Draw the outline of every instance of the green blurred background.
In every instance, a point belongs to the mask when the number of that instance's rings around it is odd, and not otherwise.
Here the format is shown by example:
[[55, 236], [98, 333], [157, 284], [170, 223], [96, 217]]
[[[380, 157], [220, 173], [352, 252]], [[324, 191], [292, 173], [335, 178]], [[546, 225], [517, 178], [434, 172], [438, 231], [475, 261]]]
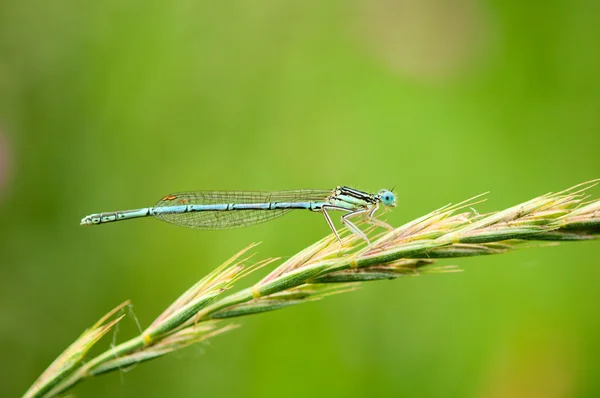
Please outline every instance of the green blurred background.
[[[151, 205], [165, 194], [182, 190], [331, 188], [343, 184], [371, 191], [396, 185], [400, 205], [386, 217], [396, 226], [442, 205], [490, 190], [490, 199], [477, 209], [488, 212], [600, 176], [600, 22], [600, 3], [594, 0], [541, 2], [458, 0], [345, 1], [103, 2], [21, 0], [0, 2], [0, 396], [19, 396], [66, 346], [104, 313], [126, 299], [132, 299], [138, 320], [144, 327], [190, 285], [248, 243], [260, 240], [259, 256], [289, 256], [329, 232], [322, 217], [301, 212], [252, 228], [215, 232], [179, 228], [151, 219], [91, 228], [78, 226], [85, 214]], [[146, 363], [124, 374], [110, 374], [81, 383], [73, 392], [82, 397], [253, 396], [560, 397], [600, 397], [599, 243], [587, 242], [518, 252], [502, 256], [452, 260], [467, 272], [373, 283], [356, 292], [268, 314], [240, 319], [242, 328], [173, 355]], [[128, 317], [119, 329], [118, 342], [133, 336], [138, 326]], [[99, 350], [109, 348], [111, 336], [99, 343]]]

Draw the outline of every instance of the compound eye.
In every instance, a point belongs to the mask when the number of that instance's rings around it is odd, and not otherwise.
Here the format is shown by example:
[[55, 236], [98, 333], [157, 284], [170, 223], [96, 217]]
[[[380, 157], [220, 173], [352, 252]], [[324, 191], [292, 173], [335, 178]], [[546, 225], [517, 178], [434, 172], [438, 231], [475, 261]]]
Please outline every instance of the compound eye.
[[394, 195], [391, 192], [384, 190], [380, 193], [381, 200], [384, 205], [388, 206], [393, 205], [395, 199]]

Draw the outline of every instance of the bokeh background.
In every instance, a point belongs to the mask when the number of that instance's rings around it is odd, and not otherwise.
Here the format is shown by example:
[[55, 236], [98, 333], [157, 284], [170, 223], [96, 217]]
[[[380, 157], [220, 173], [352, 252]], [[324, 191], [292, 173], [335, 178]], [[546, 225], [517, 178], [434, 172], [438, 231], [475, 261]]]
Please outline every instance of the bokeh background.
[[[396, 226], [442, 205], [490, 190], [490, 201], [478, 206], [480, 212], [496, 210], [600, 176], [600, 26], [598, 1], [367, 0], [282, 2], [270, 1], [57, 1], [0, 1], [0, 397], [19, 396], [63, 349], [105, 312], [129, 298], [140, 323], [144, 327], [190, 285], [250, 242], [262, 241], [258, 256], [289, 256], [329, 232], [321, 216], [300, 212], [253, 228], [216, 232], [182, 229], [152, 219], [88, 228], [78, 226], [81, 216], [94, 212], [149, 206], [167, 193], [186, 190], [331, 188], [343, 184], [371, 191], [396, 185], [400, 205], [386, 217]], [[467, 272], [372, 283], [356, 292], [285, 310], [241, 319], [242, 328], [192, 348], [145, 364], [123, 374], [108, 374], [80, 384], [73, 393], [84, 397], [245, 396], [594, 397], [600, 396], [600, 282], [599, 243], [587, 242], [518, 252], [502, 256], [453, 260]], [[134, 319], [124, 320], [115, 339], [121, 342], [137, 333]], [[106, 350], [114, 336], [108, 336], [98, 347]]]

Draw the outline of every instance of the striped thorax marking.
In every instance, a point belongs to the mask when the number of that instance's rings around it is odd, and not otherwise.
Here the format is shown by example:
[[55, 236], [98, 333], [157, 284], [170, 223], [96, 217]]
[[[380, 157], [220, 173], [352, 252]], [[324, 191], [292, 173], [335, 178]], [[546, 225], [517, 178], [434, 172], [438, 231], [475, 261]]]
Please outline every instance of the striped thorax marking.
[[335, 189], [334, 194], [328, 197], [328, 202], [332, 205], [350, 210], [354, 210], [364, 208], [371, 208], [379, 203], [379, 198], [375, 195], [369, 193], [345, 186], [340, 186]]

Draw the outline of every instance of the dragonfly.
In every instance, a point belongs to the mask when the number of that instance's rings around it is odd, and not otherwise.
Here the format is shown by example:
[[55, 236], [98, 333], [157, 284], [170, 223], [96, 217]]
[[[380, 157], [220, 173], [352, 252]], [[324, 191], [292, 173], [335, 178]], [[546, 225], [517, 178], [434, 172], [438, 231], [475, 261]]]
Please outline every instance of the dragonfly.
[[385, 207], [396, 207], [396, 198], [392, 190], [382, 189], [376, 195], [346, 186], [340, 186], [332, 190], [315, 190], [259, 191], [201, 191], [174, 193], [165, 196], [152, 207], [120, 211], [97, 213], [86, 216], [81, 221], [81, 225], [93, 225], [152, 216], [161, 220], [174, 224], [198, 229], [211, 230], [227, 229], [250, 226], [272, 220], [294, 210], [300, 209], [323, 213], [327, 223], [337, 239], [342, 241], [333, 223], [329, 211], [345, 212], [340, 221], [351, 231], [370, 243], [366, 235], [351, 219], [361, 216], [368, 223], [384, 227], [391, 228], [388, 224], [375, 218], [374, 215], [381, 205]]

